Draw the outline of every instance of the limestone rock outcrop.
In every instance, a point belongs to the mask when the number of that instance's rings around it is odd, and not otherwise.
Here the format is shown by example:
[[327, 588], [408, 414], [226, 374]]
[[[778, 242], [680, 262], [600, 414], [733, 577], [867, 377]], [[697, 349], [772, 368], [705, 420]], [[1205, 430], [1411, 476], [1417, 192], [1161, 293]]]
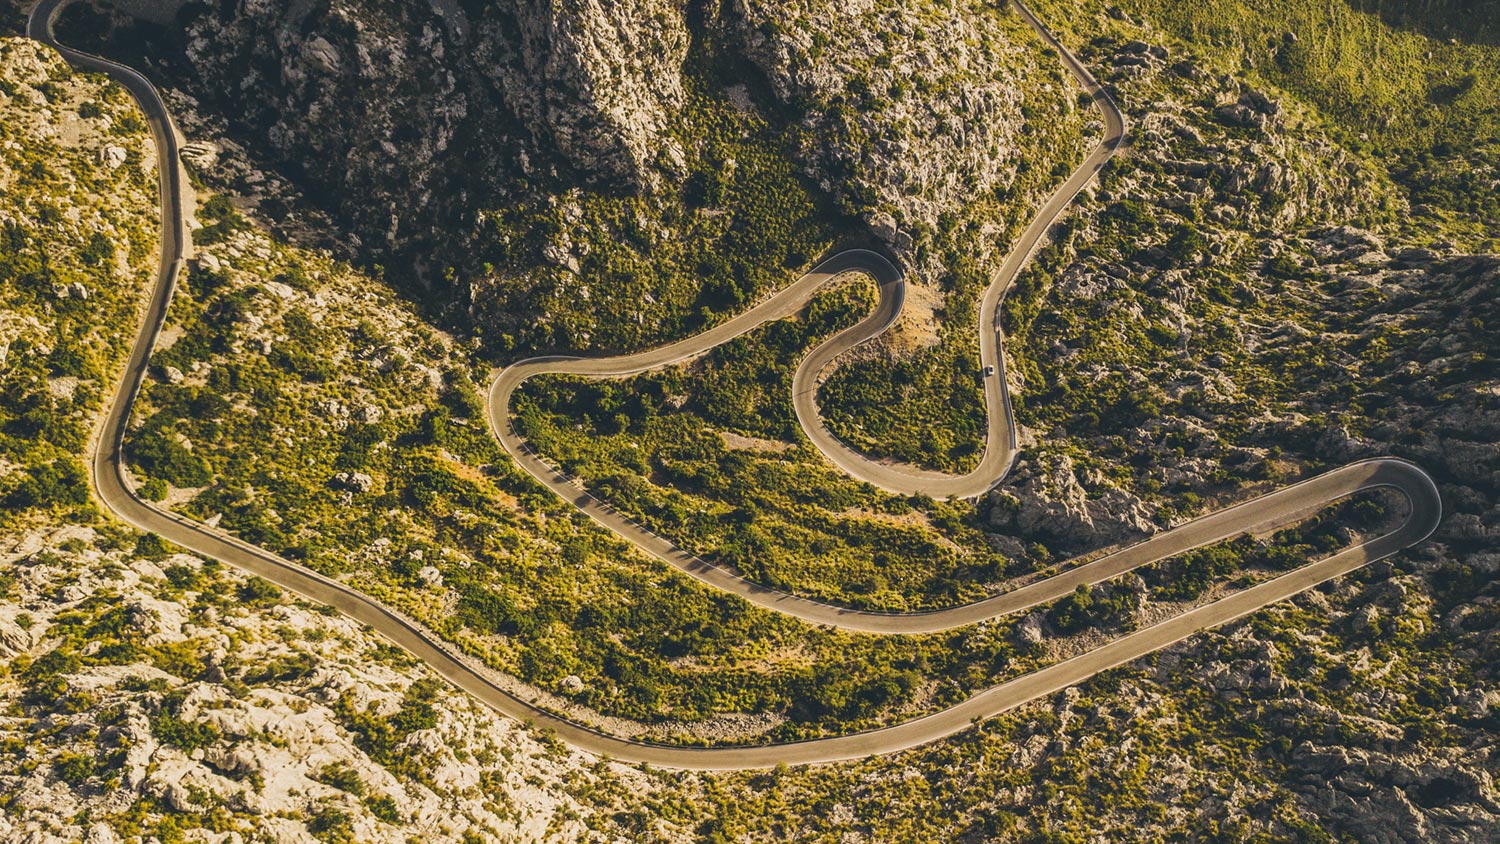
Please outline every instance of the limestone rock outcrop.
[[481, 204], [494, 205], [533, 173], [533, 161], [561, 163], [587, 180], [640, 188], [652, 178], [662, 140], [684, 98], [680, 69], [689, 44], [681, 0], [626, 4], [525, 0], [487, 5], [472, 19], [457, 4], [358, 4], [328, 0], [291, 4], [242, 0], [213, 9], [195, 5], [186, 13], [185, 54], [192, 72], [181, 80], [202, 100], [256, 142], [262, 153], [313, 189], [367, 244], [400, 247], [431, 241]]

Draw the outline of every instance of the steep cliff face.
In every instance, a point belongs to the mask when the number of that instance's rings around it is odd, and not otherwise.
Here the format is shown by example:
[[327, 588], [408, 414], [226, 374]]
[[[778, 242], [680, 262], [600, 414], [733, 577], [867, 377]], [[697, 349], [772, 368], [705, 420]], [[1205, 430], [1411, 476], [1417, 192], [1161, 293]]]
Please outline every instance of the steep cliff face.
[[689, 44], [682, 0], [645, 0], [626, 4], [593, 0], [518, 0], [508, 9], [504, 3], [487, 10], [476, 44], [480, 69], [497, 82], [505, 100], [523, 118], [534, 137], [552, 140], [557, 151], [591, 178], [620, 180], [639, 185], [659, 162], [660, 141], [684, 100], [680, 70]]
[[501, 166], [494, 154], [461, 137], [475, 116], [498, 109], [475, 85], [458, 83], [465, 70], [449, 61], [449, 39], [426, 8], [414, 5], [363, 4], [357, 9], [329, 3], [282, 4], [245, 0], [212, 12], [202, 8], [190, 17], [185, 33], [190, 76], [182, 81], [223, 113], [269, 157], [323, 189], [330, 205], [347, 216], [357, 233], [399, 244], [419, 233], [418, 216], [453, 204], [475, 183], [454, 178], [454, 165], [467, 160], [481, 181]]
[[821, 0], [735, 0], [729, 27], [740, 51], [761, 70], [778, 100], [805, 111], [805, 125], [812, 126], [806, 158], [825, 189], [842, 198], [851, 211], [865, 214], [874, 234], [904, 253], [945, 214], [963, 217], [991, 197], [1023, 192], [1017, 181], [1025, 153], [1038, 144], [1021, 136], [1046, 134], [1058, 143], [1059, 161], [1070, 157], [1080, 142], [1078, 111], [1070, 83], [1058, 72], [1056, 60], [1005, 4], [984, 5], [946, 0], [899, 0], [844, 3]]
[[308, 2], [287, 4], [238, 0], [215, 9], [197, 5], [186, 10], [186, 56], [191, 72], [182, 82], [259, 144], [274, 162], [306, 176], [304, 181], [350, 221], [354, 232], [372, 244], [398, 248], [432, 240], [476, 206], [501, 203], [543, 167], [573, 168], [584, 180], [638, 188], [651, 181], [660, 138], [683, 98], [680, 69], [689, 42], [680, 1], [623, 4], [541, 0], [486, 4], [471, 16], [454, 4]]

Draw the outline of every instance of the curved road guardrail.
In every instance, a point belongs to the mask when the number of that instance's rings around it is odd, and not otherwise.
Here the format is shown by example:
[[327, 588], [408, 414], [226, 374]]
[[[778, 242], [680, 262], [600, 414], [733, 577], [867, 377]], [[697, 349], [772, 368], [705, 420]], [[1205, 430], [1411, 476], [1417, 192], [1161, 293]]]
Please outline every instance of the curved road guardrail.
[[848, 610], [768, 589], [684, 552], [583, 492], [527, 449], [511, 427], [508, 410], [511, 394], [524, 379], [547, 372], [616, 377], [685, 360], [767, 321], [791, 316], [829, 280], [846, 271], [868, 272], [880, 285], [881, 297], [874, 314], [811, 351], [796, 372], [793, 397], [801, 425], [824, 455], [851, 475], [891, 490], [947, 497], [981, 495], [1005, 476], [1014, 456], [1015, 438], [995, 316], [1001, 299], [1052, 223], [1109, 158], [1124, 136], [1124, 121], [1104, 90], [1023, 4], [1015, 3], [1020, 14], [1053, 48], [1106, 115], [1106, 138], [1044, 204], [991, 281], [980, 310], [981, 363], [1000, 373], [986, 382], [987, 444], [979, 468], [964, 476], [951, 476], [871, 461], [831, 437], [818, 419], [814, 391], [817, 376], [838, 354], [881, 333], [901, 310], [901, 273], [878, 253], [856, 250], [835, 255], [763, 304], [700, 335], [642, 354], [604, 359], [554, 357], [525, 360], [501, 371], [490, 391], [490, 420], [505, 450], [536, 479], [642, 550], [704, 582], [766, 608], [816, 623], [875, 633], [920, 633], [969, 624], [1063, 597], [1081, 583], [1096, 583], [1179, 553], [1238, 535], [1289, 524], [1351, 494], [1378, 488], [1395, 489], [1409, 502], [1406, 516], [1396, 528], [1293, 571], [1124, 636], [1077, 656], [983, 690], [950, 708], [881, 729], [830, 738], [760, 746], [686, 747], [648, 743], [609, 735], [551, 713], [495, 684], [428, 629], [346, 585], [222, 532], [153, 505], [137, 496], [125, 480], [124, 434], [188, 247], [177, 140], [169, 114], [157, 90], [144, 76], [125, 66], [62, 46], [53, 38], [52, 23], [69, 0], [43, 0], [30, 12], [27, 35], [58, 50], [72, 65], [111, 76], [131, 93], [145, 113], [156, 143], [161, 191], [162, 241], [158, 272], [140, 329], [95, 440], [90, 467], [96, 495], [103, 508], [122, 520], [197, 553], [243, 569], [364, 623], [429, 665], [435, 672], [505, 715], [531, 723], [586, 751], [663, 767], [716, 770], [833, 762], [904, 750], [960, 732], [977, 721], [1009, 710], [1381, 559], [1427, 539], [1441, 519], [1441, 500], [1433, 480], [1416, 465], [1392, 457], [1357, 462], [1205, 516], [1051, 578], [964, 607], [902, 615]]

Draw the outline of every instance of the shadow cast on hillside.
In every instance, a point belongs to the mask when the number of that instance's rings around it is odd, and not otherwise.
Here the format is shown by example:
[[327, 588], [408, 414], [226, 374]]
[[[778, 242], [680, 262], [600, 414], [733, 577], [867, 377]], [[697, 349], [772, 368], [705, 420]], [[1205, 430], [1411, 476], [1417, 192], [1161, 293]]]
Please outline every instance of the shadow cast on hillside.
[[1438, 40], [1500, 47], [1500, 0], [1344, 0], [1353, 10], [1377, 16], [1387, 25]]

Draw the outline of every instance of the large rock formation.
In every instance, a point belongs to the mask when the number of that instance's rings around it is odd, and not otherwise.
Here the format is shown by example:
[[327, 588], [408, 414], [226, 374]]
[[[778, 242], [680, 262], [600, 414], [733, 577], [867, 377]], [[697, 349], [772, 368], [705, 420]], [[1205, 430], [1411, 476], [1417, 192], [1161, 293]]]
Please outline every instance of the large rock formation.
[[538, 167], [560, 165], [576, 170], [584, 179], [637, 188], [650, 181], [661, 140], [683, 99], [680, 69], [689, 41], [679, 0], [624, 4], [540, 1], [487, 4], [475, 19], [456, 4], [346, 3], [326, 0], [289, 4], [242, 0], [212, 10], [198, 5], [185, 10], [186, 57], [192, 70], [185, 83], [285, 169], [352, 223], [353, 232], [373, 243], [395, 248], [428, 240], [476, 207], [497, 205]]
[[1069, 456], [1036, 455], [1020, 461], [1008, 478], [1003, 492], [997, 494], [1002, 505], [992, 509], [991, 522], [999, 530], [1028, 539], [1048, 542], [1051, 547], [1071, 551], [1085, 551], [1147, 536], [1157, 529], [1150, 509], [1136, 496], [1113, 485], [1098, 472], [1079, 470]]
[[477, 43], [483, 71], [497, 79], [506, 101], [525, 121], [535, 136], [550, 139], [562, 155], [589, 176], [638, 183], [650, 173], [671, 122], [684, 97], [680, 68], [687, 52], [688, 38], [682, 0], [648, 0], [626, 4], [585, 0], [530, 0], [516, 3], [513, 15], [498, 13], [481, 22]]
[[804, 113], [804, 124], [814, 128], [805, 157], [814, 176], [852, 211], [864, 212], [874, 234], [905, 253], [913, 244], [914, 234], [937, 227], [943, 214], [965, 216], [978, 201], [1014, 189], [1022, 157], [1022, 134], [1050, 133], [1063, 145], [1080, 143], [1071, 84], [1057, 76], [1055, 59], [1039, 60], [1032, 35], [1006, 5], [984, 6], [926, 0], [832, 3], [821, 0], [734, 0], [731, 27], [741, 52], [763, 73], [776, 99]]

